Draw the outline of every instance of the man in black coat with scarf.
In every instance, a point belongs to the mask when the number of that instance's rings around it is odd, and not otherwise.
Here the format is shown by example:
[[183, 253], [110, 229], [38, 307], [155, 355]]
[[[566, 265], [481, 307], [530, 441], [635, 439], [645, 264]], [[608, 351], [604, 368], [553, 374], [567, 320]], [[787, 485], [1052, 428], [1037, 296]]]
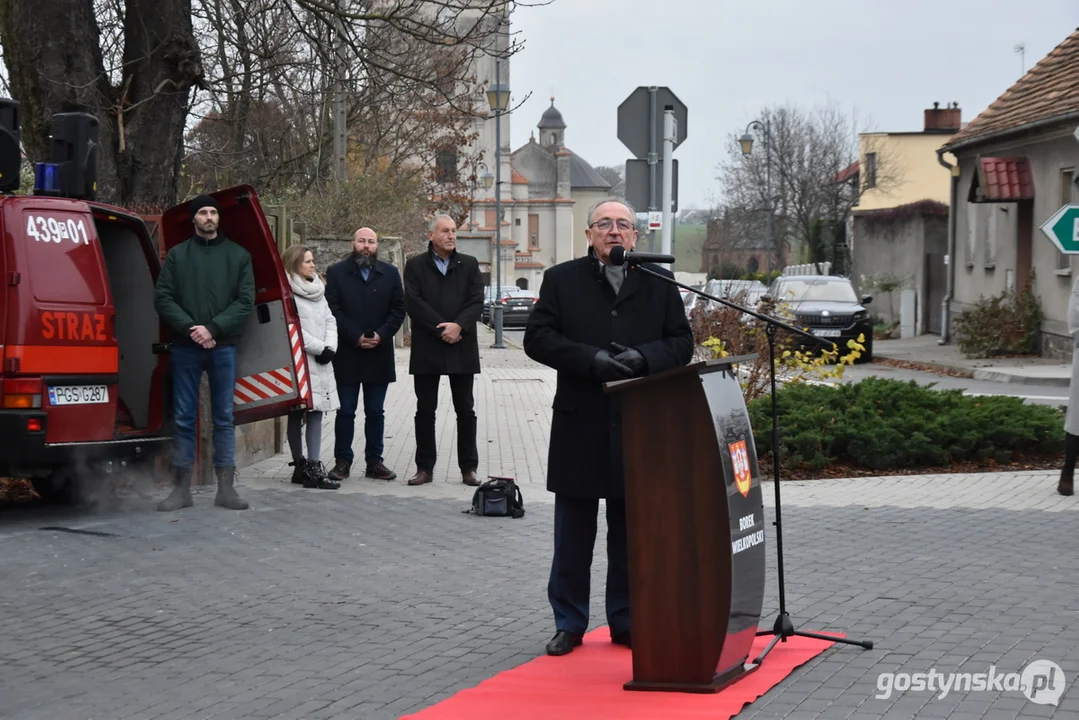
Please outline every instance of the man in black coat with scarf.
[[482, 311], [483, 285], [477, 258], [456, 252], [456, 223], [448, 215], [438, 214], [429, 222], [427, 251], [409, 259], [404, 270], [406, 309], [411, 322], [410, 372], [414, 377], [417, 406], [415, 421], [417, 473], [408, 481], [408, 485], [420, 485], [432, 482], [436, 457], [435, 416], [439, 384], [442, 375], [448, 375], [452, 399], [457, 418], [457, 441], [458, 461], [464, 485], [479, 486], [478, 470], [477, 426], [473, 397], [474, 375], [481, 372], [476, 327]]
[[351, 256], [334, 264], [327, 272], [326, 299], [338, 325], [339, 345], [335, 356], [319, 358], [318, 362], [333, 362], [335, 379], [341, 404], [335, 419], [335, 465], [328, 476], [339, 482], [347, 478], [354, 458], [352, 446], [355, 432], [355, 417], [359, 403], [359, 392], [363, 391], [366, 477], [392, 481], [397, 475], [384, 465], [384, 405], [389, 383], [397, 381], [393, 347], [394, 337], [403, 324], [405, 313], [402, 280], [395, 266], [378, 259], [378, 237], [371, 228], [364, 227], [355, 232]]
[[[589, 255], [556, 265], [546, 272], [523, 339], [526, 355], [558, 371], [549, 447], [547, 489], [555, 493], [554, 552], [548, 590], [557, 632], [546, 648], [549, 655], [565, 655], [579, 645], [589, 622], [590, 570], [596, 534], [599, 499], [605, 499], [607, 528], [606, 615], [613, 643], [631, 647], [628, 567], [620, 411], [616, 399], [602, 390], [606, 382], [653, 374], [685, 365], [692, 359], [694, 340], [677, 287], [631, 267], [610, 265], [610, 252], [616, 245], [632, 251], [637, 239], [635, 212], [624, 200], [610, 199], [595, 206], [588, 215]], [[667, 269], [654, 265], [649, 268], [674, 278]]]

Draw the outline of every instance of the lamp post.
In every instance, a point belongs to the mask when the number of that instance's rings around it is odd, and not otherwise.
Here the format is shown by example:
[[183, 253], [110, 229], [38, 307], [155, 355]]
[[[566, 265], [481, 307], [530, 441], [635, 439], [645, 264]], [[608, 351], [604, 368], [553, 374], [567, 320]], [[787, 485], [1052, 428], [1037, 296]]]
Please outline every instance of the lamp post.
[[492, 348], [502, 349], [506, 347], [503, 341], [503, 310], [501, 302], [502, 272], [501, 233], [502, 212], [501, 205], [501, 116], [508, 107], [510, 95], [509, 85], [501, 83], [500, 72], [500, 61], [496, 60], [496, 81], [494, 85], [489, 86], [486, 93], [491, 110], [494, 112], [496, 121], [495, 183], [496, 207], [496, 233], [495, 237], [496, 247], [495, 251], [496, 265], [496, 290], [494, 296], [493, 321], [495, 332], [495, 339]]
[[770, 118], [763, 123], [758, 120], [754, 120], [747, 126], [746, 131], [739, 141], [743, 155], [747, 156], [751, 154], [754, 139], [750, 132], [751, 128], [763, 132], [764, 136], [766, 159], [766, 185], [765, 189], [768, 215], [767, 220], [768, 260], [768, 272], [771, 273], [773, 266], [773, 256], [775, 252], [773, 233], [773, 220], [774, 212], [771, 185], [771, 147]]

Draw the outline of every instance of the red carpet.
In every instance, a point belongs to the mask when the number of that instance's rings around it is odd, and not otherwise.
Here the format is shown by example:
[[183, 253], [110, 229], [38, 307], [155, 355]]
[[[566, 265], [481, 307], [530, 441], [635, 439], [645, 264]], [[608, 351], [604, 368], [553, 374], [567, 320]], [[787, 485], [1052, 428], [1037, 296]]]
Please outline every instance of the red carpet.
[[[717, 694], [702, 694], [626, 691], [622, 684], [632, 679], [631, 650], [610, 644], [608, 628], [602, 627], [586, 635], [583, 645], [567, 656], [557, 657], [541, 656], [516, 668], [506, 671], [402, 720], [558, 720], [615, 718], [619, 720], [642, 719], [686, 720], [730, 718], [781, 681], [797, 667], [823, 652], [834, 643], [795, 636], [777, 644], [758, 669]], [[773, 637], [767, 634], [757, 638], [749, 657], [751, 662]]]

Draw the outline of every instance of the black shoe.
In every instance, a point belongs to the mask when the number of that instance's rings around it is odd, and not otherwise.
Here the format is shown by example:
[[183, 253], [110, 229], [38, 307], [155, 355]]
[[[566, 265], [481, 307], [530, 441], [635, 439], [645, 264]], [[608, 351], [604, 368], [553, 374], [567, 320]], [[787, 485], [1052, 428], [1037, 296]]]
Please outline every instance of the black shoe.
[[368, 464], [366, 469], [365, 476], [369, 478], [379, 479], [389, 481], [396, 479], [396, 473], [389, 469], [381, 461], [376, 463]]
[[568, 654], [576, 647], [582, 645], [582, 635], [569, 633], [565, 631], [558, 631], [546, 647], [546, 654], [553, 656], [559, 656]]
[[306, 463], [306, 474], [304, 482], [304, 487], [310, 489], [328, 489], [335, 490], [340, 488], [340, 483], [327, 475], [321, 461], [316, 461], [308, 460]]
[[288, 465], [294, 467], [291, 480], [291, 484], [303, 484], [305, 480], [306, 461], [301, 459], [302, 460], [295, 460]]
[[351, 466], [351, 462], [343, 459], [337, 459], [334, 467], [328, 474], [328, 478], [334, 481], [341, 481], [348, 478]]
[[612, 634], [611, 639], [612, 644], [621, 645], [630, 648], [632, 647], [631, 640], [631, 631], [624, 631]]

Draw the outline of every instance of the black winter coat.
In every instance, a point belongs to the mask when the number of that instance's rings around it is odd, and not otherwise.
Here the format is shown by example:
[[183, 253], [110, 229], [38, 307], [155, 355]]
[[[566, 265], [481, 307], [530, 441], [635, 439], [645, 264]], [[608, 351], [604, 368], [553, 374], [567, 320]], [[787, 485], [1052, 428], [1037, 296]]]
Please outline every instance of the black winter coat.
[[[454, 251], [449, 257], [449, 266], [445, 276], [438, 270], [432, 255], [433, 249], [429, 243], [427, 252], [414, 256], [406, 262], [404, 274], [406, 308], [411, 324], [410, 374], [479, 374], [480, 364], [476, 326], [482, 312], [483, 300], [483, 284], [477, 258]], [[444, 322], [455, 322], [462, 327], [462, 340], [450, 345], [441, 339], [441, 330], [436, 326]]]
[[[617, 297], [590, 250], [588, 256], [561, 263], [546, 272], [525, 332], [524, 347], [527, 356], [558, 371], [548, 456], [547, 490], [569, 496], [589, 498], [624, 498], [624, 476], [620, 414], [617, 397], [604, 392], [602, 383], [589, 375], [591, 363], [599, 349], [607, 349], [611, 341], [639, 350], [645, 358], [649, 375], [689, 364], [693, 354], [693, 337], [677, 287], [631, 267]], [[672, 278], [672, 273], [658, 265], [646, 266]]]
[[[340, 385], [395, 382], [396, 378], [393, 343], [395, 335], [403, 324], [405, 313], [402, 280], [396, 267], [383, 261], [377, 261], [365, 281], [355, 261], [350, 257], [336, 263], [327, 270], [326, 300], [338, 324], [339, 346], [333, 361], [336, 382]], [[372, 349], [362, 349], [358, 346], [360, 338], [368, 331], [378, 332], [380, 344]]]

